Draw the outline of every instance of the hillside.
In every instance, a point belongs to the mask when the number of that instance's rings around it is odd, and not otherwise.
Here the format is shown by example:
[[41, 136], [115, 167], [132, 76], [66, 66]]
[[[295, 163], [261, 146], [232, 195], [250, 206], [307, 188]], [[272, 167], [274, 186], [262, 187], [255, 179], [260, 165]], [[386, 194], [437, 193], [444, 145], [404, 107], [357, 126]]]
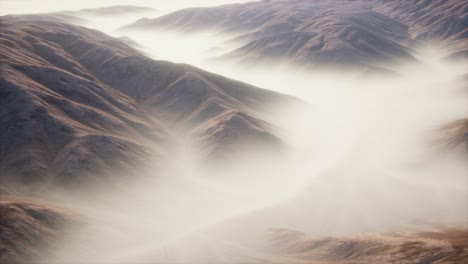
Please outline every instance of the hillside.
[[251, 64], [266, 63], [273, 61], [321, 67], [334, 66], [349, 68], [362, 67], [366, 68], [379, 67], [404, 61], [414, 61], [416, 50], [426, 43], [436, 42], [449, 50], [451, 54], [463, 54], [467, 47], [463, 43], [466, 37], [467, 5], [462, 1], [441, 1], [425, 0], [403, 1], [345, 1], [341, 0], [327, 1], [308, 1], [302, 0], [280, 1], [266, 1], [262, 1], [203, 8], [192, 8], [180, 10], [154, 19], [141, 19], [123, 28], [127, 30], [159, 30], [176, 31], [184, 33], [214, 32], [228, 36], [234, 41], [241, 43], [239, 47], [223, 55], [219, 59]]
[[110, 6], [97, 8], [93, 8], [83, 9], [75, 11], [69, 11], [59, 12], [66, 14], [80, 16], [115, 16], [132, 14], [139, 13], [144, 13], [155, 12], [156, 10], [152, 8], [148, 7], [137, 6], [125, 5], [118, 5], [114, 6]]
[[168, 127], [184, 126], [186, 136], [193, 136], [196, 145], [212, 149], [206, 155], [214, 155], [223, 149], [223, 144], [219, 139], [236, 133], [235, 141], [242, 141], [244, 137], [262, 142], [278, 143], [279, 139], [273, 135], [269, 125], [258, 119], [273, 110], [274, 104], [296, 101], [292, 98], [206, 72], [191, 66], [151, 60], [119, 40], [94, 30], [57, 22], [23, 20], [21, 16], [7, 16], [1, 18], [0, 60], [1, 105], [0, 115], [2, 129], [0, 156], [1, 180], [5, 182], [36, 183], [61, 183], [70, 184], [83, 181], [110, 182], [116, 171], [138, 171], [163, 152], [173, 136], [168, 131]]
[[0, 196], [0, 231], [2, 235], [0, 237], [0, 263], [24, 263], [32, 261], [45, 252], [49, 252], [51, 246], [65, 236], [65, 229], [76, 223], [76, 218], [71, 214], [63, 210], [46, 205], [36, 203], [21, 201], [10, 200]]

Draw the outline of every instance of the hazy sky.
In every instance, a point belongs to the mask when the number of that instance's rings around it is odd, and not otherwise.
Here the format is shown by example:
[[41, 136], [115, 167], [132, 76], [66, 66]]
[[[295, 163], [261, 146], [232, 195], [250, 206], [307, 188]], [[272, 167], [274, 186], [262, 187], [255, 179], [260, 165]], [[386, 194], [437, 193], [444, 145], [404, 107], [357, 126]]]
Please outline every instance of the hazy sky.
[[49, 12], [53, 11], [70, 10], [118, 5], [128, 5], [153, 7], [165, 12], [187, 7], [202, 6], [212, 6], [230, 3], [243, 2], [247, 2], [250, 0], [130, 0], [78, 0], [80, 1], [72, 0], [0, 0], [0, 14], [10, 14], [33, 13]]

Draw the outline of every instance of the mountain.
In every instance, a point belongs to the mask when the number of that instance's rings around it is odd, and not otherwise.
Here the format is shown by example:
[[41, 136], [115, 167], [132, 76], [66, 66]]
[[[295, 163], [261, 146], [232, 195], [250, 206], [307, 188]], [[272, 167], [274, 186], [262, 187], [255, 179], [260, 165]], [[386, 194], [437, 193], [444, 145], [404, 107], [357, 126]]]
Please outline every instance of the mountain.
[[12, 15], [8, 15], [4, 16], [12, 19], [15, 18], [25, 21], [25, 20], [32, 21], [46, 21], [73, 24], [83, 26], [92, 25], [91, 21], [96, 18], [104, 18], [113, 19], [118, 16], [139, 15], [149, 15], [149, 14], [153, 15], [158, 11], [155, 9], [146, 7], [123, 5], [119, 6], [112, 6], [97, 8], [85, 9], [69, 11], [62, 11], [47, 13], [30, 14]]
[[313, 263], [461, 263], [468, 258], [468, 230], [449, 229], [426, 232], [417, 232], [374, 234], [337, 237], [318, 237], [287, 229], [271, 229], [265, 237], [265, 249], [279, 260], [287, 260], [279, 263], [306, 263], [310, 261], [317, 261]]
[[71, 15], [82, 16], [115, 16], [133, 14], [138, 13], [142, 13], [155, 12], [156, 10], [152, 8], [148, 7], [135, 6], [125, 5], [115, 5], [117, 6], [112, 6], [96, 8], [87, 9], [83, 9], [75, 11], [65, 11], [60, 13]]
[[62, 23], [77, 24], [82, 24], [87, 22], [87, 20], [83, 18], [79, 18], [79, 17], [67, 14], [59, 13], [48, 13], [46, 14], [33, 14], [11, 15], [7, 15], [3, 16], [3, 18], [12, 20], [33, 21], [45, 21]]
[[145, 141], [162, 141], [165, 133], [155, 121], [145, 117], [145, 112], [138, 107], [133, 100], [98, 80], [83, 67], [77, 59], [52, 39], [59, 39], [80, 45], [73, 41], [80, 40], [89, 45], [84, 39], [95, 34], [108, 41], [113, 45], [127, 47], [115, 40], [110, 39], [103, 34], [54, 22], [40, 21], [30, 21], [7, 17], [2, 18], [0, 60], [1, 105], [0, 114], [2, 130], [0, 157], [2, 171], [1, 180], [16, 180], [22, 183], [46, 183], [50, 181], [74, 183], [87, 178], [92, 178], [94, 174], [103, 173], [112, 167], [122, 169], [131, 164], [136, 168], [149, 152]]
[[119, 180], [141, 175], [148, 168], [157, 167], [175, 154], [178, 138], [189, 138], [202, 159], [219, 161], [233, 155], [241, 144], [257, 144], [264, 147], [281, 148], [284, 143], [275, 134], [275, 126], [267, 121], [278, 105], [300, 103], [295, 98], [265, 90], [187, 65], [149, 59], [119, 39], [113, 38], [98, 31], [65, 23], [60, 16], [50, 15], [0, 16], [0, 156], [0, 263], [24, 263], [55, 248], [56, 244], [77, 219], [68, 212], [37, 200], [31, 202], [24, 198], [24, 193], [38, 194], [58, 185], [68, 191], [119, 186]]
[[129, 30], [169, 30], [190, 33], [207, 31], [230, 36], [233, 41], [242, 43], [239, 47], [223, 55], [219, 59], [255, 64], [276, 61], [286, 61], [293, 64], [319, 66], [343, 66], [348, 68], [363, 67], [377, 67], [401, 61], [415, 61], [413, 55], [420, 45], [429, 41], [437, 41], [442, 43], [453, 52], [462, 52], [466, 48], [462, 43], [466, 36], [467, 4], [462, 1], [445, 1], [425, 0], [403, 1], [382, 1], [378, 0], [366, 1], [359, 0], [353, 1], [336, 0], [330, 1], [309, 1], [301, 0], [279, 1], [264, 0], [256, 2], [209, 7], [184, 9], [152, 19], [141, 19], [123, 28]]
[[59, 240], [65, 233], [65, 228], [70, 226], [75, 222], [75, 218], [72, 214], [57, 208], [32, 202], [16, 201], [11, 201], [0, 198], [0, 263], [26, 263], [32, 261], [38, 256], [49, 250], [51, 246]]
[[451, 0], [446, 1], [428, 0], [412, 0], [408, 1], [400, 0], [392, 1], [376, 0], [374, 10], [401, 22], [408, 26], [410, 34], [416, 39], [424, 42], [435, 43], [447, 49], [452, 57], [456, 55], [467, 58], [468, 50], [466, 43], [468, 36], [468, 29], [466, 25], [468, 24], [468, 3], [463, 1]]
[[161, 161], [162, 153], [166, 152], [174, 138], [170, 128], [174, 126], [184, 126], [183, 136], [194, 136], [195, 144], [206, 150], [206, 156], [231, 152], [232, 143], [227, 149], [224, 138], [229, 138], [238, 143], [245, 139], [276, 145], [281, 141], [275, 135], [271, 125], [261, 119], [273, 110], [276, 104], [296, 102], [294, 98], [258, 88], [198, 69], [192, 66], [152, 60], [120, 41], [95, 30], [44, 19], [33, 21], [29, 17], [15, 16], [0, 17], [0, 62], [0, 103], [1, 136], [0, 141], [0, 181], [5, 182], [16, 182], [22, 186], [34, 183], [48, 184], [55, 183], [70, 185], [81, 183], [108, 184], [120, 175], [140, 171], [155, 160]]

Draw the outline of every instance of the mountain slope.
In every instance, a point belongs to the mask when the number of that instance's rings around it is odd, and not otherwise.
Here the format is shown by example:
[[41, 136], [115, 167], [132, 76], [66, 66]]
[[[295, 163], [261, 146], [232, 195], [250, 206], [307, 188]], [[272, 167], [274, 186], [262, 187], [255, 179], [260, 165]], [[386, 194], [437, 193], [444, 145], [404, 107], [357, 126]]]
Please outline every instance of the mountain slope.
[[267, 234], [265, 243], [267, 250], [279, 258], [286, 258], [288, 263], [303, 263], [309, 261], [316, 261], [313, 263], [461, 263], [468, 258], [468, 230], [439, 230], [431, 232], [424, 232], [377, 234], [365, 235], [350, 237], [315, 237], [303, 233], [285, 229], [273, 229]]
[[25, 263], [33, 260], [40, 255], [49, 250], [53, 243], [57, 242], [64, 234], [65, 228], [70, 226], [77, 219], [69, 213], [59, 209], [36, 203], [17, 201], [10, 201], [2, 199], [0, 203], [0, 238], [0, 263]]
[[[0, 55], [1, 63], [0, 69], [2, 90], [1, 95], [2, 106], [0, 110], [2, 123], [1, 152], [2, 180], [15, 180], [23, 183], [56, 181], [72, 183], [79, 179], [92, 178], [94, 173], [110, 173], [109, 168], [118, 164], [122, 168], [132, 164], [135, 166], [144, 160], [149, 151], [144, 145], [147, 140], [162, 140], [164, 133], [154, 121], [145, 117], [145, 113], [135, 105], [132, 99], [97, 80], [70, 55], [46, 39], [34, 34], [43, 32], [50, 35], [53, 31], [52, 22], [40, 22], [50, 26], [47, 30], [38, 26], [39, 22], [9, 23], [3, 19]], [[87, 33], [84, 28], [81, 33]]]
[[71, 15], [82, 16], [112, 16], [125, 15], [139, 13], [145, 13], [157, 11], [155, 9], [148, 7], [137, 6], [125, 5], [117, 5], [115, 6], [111, 6], [98, 8], [84, 9], [79, 10], [75, 11], [65, 11], [60, 13]]
[[[250, 135], [252, 131], [263, 131], [254, 138], [259, 141], [278, 143], [271, 129], [261, 121], [253, 121], [272, 110], [275, 104], [296, 101], [289, 97], [257, 88], [200, 70], [194, 67], [149, 59], [122, 42], [97, 31], [56, 22], [22, 20], [21, 16], [7, 16], [1, 18], [0, 59], [1, 106], [0, 113], [2, 128], [0, 155], [1, 181], [15, 180], [21, 183], [44, 182], [71, 183], [83, 181], [108, 181], [115, 177], [115, 171], [139, 170], [141, 164], [148, 164], [154, 155], [165, 150], [161, 145], [168, 141], [167, 127], [184, 124], [186, 134], [194, 134], [195, 139], [208, 134], [208, 129], [194, 129], [215, 120], [221, 132], [208, 137], [215, 138], [219, 135], [238, 132], [242, 135]], [[225, 126], [226, 121], [219, 121], [218, 115], [235, 115], [239, 112], [251, 122]], [[222, 149], [221, 141], [213, 139], [210, 148]]]
[[410, 34], [416, 39], [427, 42], [435, 42], [449, 50], [451, 53], [461, 55], [466, 58], [468, 54], [468, 49], [466, 43], [468, 36], [468, 3], [462, 1], [450, 0], [446, 1], [426, 0], [415, 0], [405, 1], [401, 0], [393, 1], [376, 0], [376, 5], [374, 9], [379, 12], [400, 21], [409, 26]]
[[464, 118], [466, 119], [461, 119], [453, 122], [449, 124], [442, 128], [442, 136], [440, 139], [442, 145], [449, 148], [455, 148], [459, 147], [465, 150], [468, 155], [468, 118]]
[[182, 32], [194, 32], [211, 31], [235, 36], [234, 40], [244, 44], [219, 58], [253, 64], [279, 60], [302, 65], [360, 67], [376, 67], [402, 61], [414, 60], [414, 49], [424, 42], [431, 41], [445, 41], [445, 45], [455, 53], [466, 49], [459, 40], [466, 39], [466, 26], [467, 5], [461, 1], [439, 1], [425, 0], [403, 1], [382, 1], [378, 0], [368, 1], [345, 1], [341, 0], [327, 1], [309, 1], [301, 0], [279, 1], [266, 1], [262, 1], [213, 7], [184, 9], [153, 19], [142, 19], [124, 27], [124, 29], [146, 30], [150, 29], [171, 30]]
[[291, 264], [339, 264], [410, 263], [464, 263], [468, 256], [468, 229], [446, 229], [422, 232], [363, 233], [365, 234], [334, 236], [316, 236], [293, 230], [280, 228], [273, 228], [263, 232], [257, 236], [251, 236], [245, 240], [221, 236], [207, 232], [203, 232], [192, 235], [179, 242], [172, 243], [150, 255], [152, 259], [167, 263], [192, 263], [196, 264], [211, 263], [239, 263], [254, 264], [258, 263]]

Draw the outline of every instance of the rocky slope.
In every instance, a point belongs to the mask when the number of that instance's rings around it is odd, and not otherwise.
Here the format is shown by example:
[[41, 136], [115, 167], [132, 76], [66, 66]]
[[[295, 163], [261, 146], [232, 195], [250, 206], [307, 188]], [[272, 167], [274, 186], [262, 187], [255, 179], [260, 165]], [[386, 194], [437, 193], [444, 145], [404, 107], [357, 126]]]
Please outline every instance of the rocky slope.
[[153, 19], [142, 19], [123, 28], [145, 30], [152, 29], [188, 32], [212, 31], [237, 36], [233, 39], [242, 43], [240, 47], [225, 54], [220, 58], [249, 63], [259, 63], [279, 60], [303, 65], [359, 67], [377, 67], [396, 62], [413, 60], [414, 48], [427, 41], [443, 42], [452, 52], [463, 52], [465, 48], [462, 42], [466, 35], [467, 4], [462, 1], [445, 1], [425, 0], [403, 1], [345, 1], [341, 0], [327, 1], [307, 1], [303, 0], [275, 1], [266, 0], [262, 1], [203, 8], [193, 8], [181, 10]]
[[185, 136], [192, 135], [203, 149], [212, 148], [206, 155], [214, 155], [223, 149], [223, 138], [230, 137], [239, 142], [246, 137], [262, 142], [275, 144], [279, 141], [268, 124], [258, 119], [272, 110], [275, 104], [295, 101], [289, 97], [261, 89], [200, 70], [194, 67], [149, 59], [119, 40], [94, 30], [52, 21], [31, 21], [31, 17], [7, 16], [0, 18], [0, 81], [2, 88], [0, 95], [1, 106], [0, 111], [1, 128], [0, 151], [0, 179], [4, 182], [13, 180], [20, 183], [65, 183], [111, 181], [117, 171], [137, 170], [154, 156], [168, 140], [167, 127], [183, 126]]

